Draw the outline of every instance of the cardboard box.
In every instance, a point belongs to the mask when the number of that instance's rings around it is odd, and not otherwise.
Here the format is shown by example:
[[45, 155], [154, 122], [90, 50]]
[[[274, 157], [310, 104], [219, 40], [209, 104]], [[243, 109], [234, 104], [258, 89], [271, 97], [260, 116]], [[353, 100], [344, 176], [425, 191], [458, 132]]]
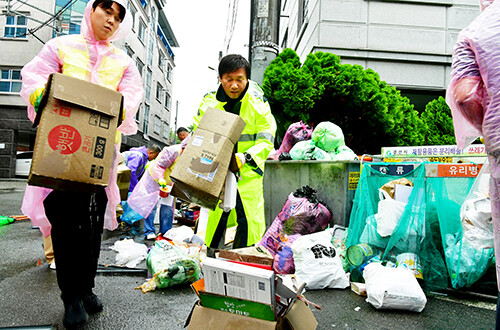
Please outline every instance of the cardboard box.
[[28, 184], [62, 190], [94, 191], [99, 187], [107, 186], [109, 179], [116, 136], [116, 130], [122, 116], [123, 100], [121, 93], [92, 83], [57, 73], [49, 77], [39, 110], [35, 119], [34, 126], [38, 126], [30, 175], [28, 179]]
[[272, 266], [274, 260], [273, 256], [265, 247], [261, 246], [255, 246], [249, 247], [229, 250], [219, 250], [219, 258], [223, 258], [237, 261], [254, 263], [264, 265], [268, 265]]
[[178, 159], [177, 163], [170, 176], [175, 185], [172, 194], [177, 197], [190, 201], [196, 204], [213, 210], [218, 202], [232, 158], [234, 154], [234, 148], [246, 124], [241, 117], [234, 114], [212, 108], [208, 108], [182, 154]]
[[194, 307], [186, 322], [188, 329], [205, 329], [209, 330], [228, 329], [248, 329], [271, 330], [280, 329], [312, 330], [316, 329], [318, 324], [311, 310], [304, 302], [297, 300], [285, 316], [280, 318], [276, 321], [269, 321], [251, 317], [236, 314], [204, 307], [197, 303]]
[[117, 183], [120, 193], [121, 200], [123, 201], [127, 200], [129, 191], [131, 176], [131, 169], [127, 167], [125, 163], [119, 163], [117, 169]]
[[209, 292], [258, 302], [275, 306], [275, 275], [273, 271], [235, 263], [213, 258], [206, 258], [202, 265], [205, 283], [205, 291]]
[[295, 281], [294, 275], [278, 275], [276, 283], [276, 292], [283, 302], [288, 302], [289, 305], [284, 307], [281, 311], [277, 311], [273, 306], [241, 299], [205, 292], [205, 279], [203, 278], [191, 284], [191, 286], [200, 299], [194, 306], [186, 321], [185, 327], [189, 325], [189, 329], [223, 329], [227, 328], [256, 329], [316, 329], [317, 322], [310, 308], [302, 301], [297, 299], [297, 295], [302, 293], [305, 283], [300, 284]]

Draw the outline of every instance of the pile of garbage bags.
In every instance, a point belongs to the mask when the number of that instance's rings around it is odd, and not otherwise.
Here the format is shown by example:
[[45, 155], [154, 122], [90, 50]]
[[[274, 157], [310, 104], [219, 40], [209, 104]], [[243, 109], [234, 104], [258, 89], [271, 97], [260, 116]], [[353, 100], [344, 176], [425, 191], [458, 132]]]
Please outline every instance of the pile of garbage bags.
[[301, 122], [290, 125], [288, 129], [283, 142], [279, 149], [268, 158], [276, 160], [329, 160], [340, 161], [359, 160], [358, 156], [348, 147], [345, 144], [344, 136], [341, 128], [333, 123], [329, 122], [322, 122], [316, 126], [313, 130], [308, 126]]

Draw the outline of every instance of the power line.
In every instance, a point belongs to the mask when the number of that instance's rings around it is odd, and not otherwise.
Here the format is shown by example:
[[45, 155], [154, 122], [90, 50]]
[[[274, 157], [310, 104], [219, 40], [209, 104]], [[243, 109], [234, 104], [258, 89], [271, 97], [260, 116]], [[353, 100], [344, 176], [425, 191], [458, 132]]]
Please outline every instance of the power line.
[[226, 25], [226, 32], [224, 42], [224, 48], [226, 55], [228, 52], [230, 44], [234, 31], [235, 28], [237, 15], [238, 7], [239, 0], [233, 0], [231, 3], [231, 0], [229, 2], [228, 15]]
[[[42, 28], [42, 27], [46, 26], [51, 23], [56, 19], [57, 19], [78, 0], [69, 0], [57, 13], [53, 14], [47, 12], [35, 6], [20, 0], [17, 0], [18, 2], [33, 8], [39, 11], [51, 16], [44, 22], [42, 22], [18, 12], [10, 9], [10, 1], [7, 9], [7, 13], [13, 13], [19, 16], [26, 17], [26, 18], [36, 22], [41, 23], [39, 26], [32, 29], [28, 29], [26, 33], [15, 36], [17, 37], [23, 37], [28, 35], [32, 35], [39, 40], [39, 38], [33, 34]], [[57, 28], [50, 26], [52, 29], [57, 30]]]

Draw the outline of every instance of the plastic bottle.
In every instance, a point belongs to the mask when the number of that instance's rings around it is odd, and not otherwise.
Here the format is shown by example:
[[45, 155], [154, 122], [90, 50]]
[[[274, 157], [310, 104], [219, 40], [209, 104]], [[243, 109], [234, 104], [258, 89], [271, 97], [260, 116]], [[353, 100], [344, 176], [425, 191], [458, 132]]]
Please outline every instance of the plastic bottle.
[[225, 182], [225, 186], [224, 199], [222, 204], [222, 208], [224, 212], [228, 212], [233, 209], [234, 209], [236, 204], [237, 184], [236, 177], [233, 172], [228, 171]]

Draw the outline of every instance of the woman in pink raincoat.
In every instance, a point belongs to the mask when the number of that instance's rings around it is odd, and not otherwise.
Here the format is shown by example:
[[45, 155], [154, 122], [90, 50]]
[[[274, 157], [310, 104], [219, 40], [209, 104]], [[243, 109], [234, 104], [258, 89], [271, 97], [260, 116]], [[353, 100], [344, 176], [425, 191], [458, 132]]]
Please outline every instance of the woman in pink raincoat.
[[[107, 188], [95, 193], [76, 191], [60, 191], [31, 186], [27, 187], [22, 208], [23, 213], [31, 218], [33, 225], [40, 227], [45, 237], [51, 232], [55, 257], [57, 261], [57, 279], [65, 309], [63, 322], [68, 327], [79, 326], [88, 320], [88, 313], [100, 312], [104, 307], [93, 291], [103, 226], [111, 230], [116, 228], [116, 206], [120, 200], [119, 192], [116, 182], [116, 168], [121, 134], [117, 133], [111, 174]], [[143, 95], [142, 81], [134, 62], [126, 53], [109, 43], [123, 37], [130, 31], [132, 19], [131, 14], [126, 12], [126, 0], [90, 0], [85, 10], [80, 35], [71, 35], [54, 38], [46, 43], [38, 55], [22, 69], [23, 86], [21, 95], [28, 104], [28, 118], [33, 121], [46, 83], [50, 74], [58, 72], [122, 92], [124, 99], [125, 118], [118, 129], [123, 134], [134, 134], [137, 129], [134, 117]]]
[[[490, 197], [492, 205], [492, 215], [494, 230], [494, 241], [497, 272], [497, 282], [500, 293], [500, 1], [486, 0], [481, 0], [481, 8], [482, 12], [468, 27], [461, 31], [454, 49], [451, 79], [446, 96], [447, 102], [452, 111], [456, 139], [459, 148], [463, 148], [471, 144], [479, 136], [483, 135], [491, 171], [490, 184]], [[500, 327], [500, 299], [498, 300], [496, 327]]]
[[[158, 203], [160, 199], [159, 193], [160, 189], [159, 180], [164, 179], [167, 184], [171, 185], [170, 174], [174, 167], [177, 159], [181, 152], [181, 145], [174, 145], [163, 149], [155, 160], [153, 160], [129, 197], [127, 201], [128, 205], [135, 211], [144, 218], [144, 234], [146, 239], [152, 239], [156, 238], [154, 220]], [[169, 200], [170, 204], [161, 203], [160, 210], [160, 234], [165, 234], [168, 230], [172, 228], [174, 207], [173, 200]]]

